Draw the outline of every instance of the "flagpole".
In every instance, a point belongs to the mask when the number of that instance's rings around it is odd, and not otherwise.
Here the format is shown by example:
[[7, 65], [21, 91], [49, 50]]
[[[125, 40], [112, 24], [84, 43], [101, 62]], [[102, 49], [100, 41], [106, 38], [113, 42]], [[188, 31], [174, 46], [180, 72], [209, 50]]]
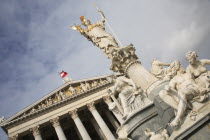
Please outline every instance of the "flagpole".
[[[107, 25], [117, 40], [121, 46], [123, 46], [121, 42], [111, 27], [104, 15], [100, 12], [99, 12], [104, 19]], [[101, 11], [97, 6], [95, 3], [94, 5], [98, 11]]]

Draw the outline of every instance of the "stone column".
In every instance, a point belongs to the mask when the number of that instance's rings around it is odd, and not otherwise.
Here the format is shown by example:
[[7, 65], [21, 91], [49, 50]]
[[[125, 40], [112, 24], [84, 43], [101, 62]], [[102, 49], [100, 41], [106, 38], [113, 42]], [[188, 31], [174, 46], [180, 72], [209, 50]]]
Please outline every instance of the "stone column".
[[116, 131], [120, 126], [113, 116], [112, 115], [110, 111], [108, 110], [106, 110], [105, 113], [108, 118], [115, 129]]
[[18, 140], [18, 134], [16, 134], [16, 135], [8, 138], [8, 140]]
[[88, 108], [92, 114], [99, 126], [108, 140], [116, 140], [116, 139], [112, 133], [109, 129], [108, 127], [100, 115], [96, 109], [94, 105], [94, 102], [90, 102], [92, 103], [87, 104]]
[[97, 123], [94, 118], [91, 118], [90, 120], [92, 124], [100, 138], [100, 139], [105, 140], [107, 140], [103, 132]]
[[136, 84], [137, 86], [142, 88], [143, 90], [147, 90], [150, 86], [158, 80], [156, 77], [151, 74], [142, 66], [140, 61], [138, 61], [138, 58], [135, 53], [135, 49], [132, 44], [126, 47], [117, 49], [111, 53], [113, 54], [111, 68], [109, 68], [115, 72], [118, 72], [127, 74]]
[[55, 129], [56, 132], [59, 139], [60, 140], [67, 140], [63, 131], [60, 125], [59, 121], [59, 117], [57, 117], [55, 118], [50, 120], [50, 121]]
[[32, 132], [35, 139], [36, 140], [42, 140], [42, 139], [39, 129], [39, 125], [35, 127], [30, 129], [31, 133]]
[[[113, 110], [114, 109], [111, 110], [117, 119], [120, 123], [121, 124], [124, 122], [122, 118], [122, 113], [124, 112], [118, 112], [120, 111], [118, 107], [117, 108]], [[110, 97], [108, 96], [104, 96], [103, 98], [106, 104], [107, 104], [109, 108], [110, 110], [110, 107], [113, 102], [112, 102]], [[122, 109], [120, 105], [118, 106]], [[114, 97], [113, 97], [113, 98], [117, 99]]]
[[135, 82], [137, 86], [139, 86], [143, 89], [145, 90], [149, 88], [153, 83], [158, 80], [155, 76], [151, 74], [141, 65], [140, 61], [136, 61], [138, 60], [135, 61], [130, 63], [125, 70], [126, 74]]
[[91, 140], [90, 136], [89, 135], [81, 121], [77, 113], [77, 109], [74, 110], [69, 112], [69, 114], [70, 114], [78, 129], [83, 139], [84, 140]]

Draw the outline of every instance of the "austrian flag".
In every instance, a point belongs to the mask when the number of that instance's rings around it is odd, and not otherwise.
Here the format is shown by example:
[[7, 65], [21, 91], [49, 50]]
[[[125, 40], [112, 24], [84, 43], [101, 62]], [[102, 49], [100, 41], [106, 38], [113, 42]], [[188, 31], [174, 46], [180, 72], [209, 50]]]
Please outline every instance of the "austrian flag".
[[59, 73], [62, 78], [64, 78], [68, 73], [63, 71]]

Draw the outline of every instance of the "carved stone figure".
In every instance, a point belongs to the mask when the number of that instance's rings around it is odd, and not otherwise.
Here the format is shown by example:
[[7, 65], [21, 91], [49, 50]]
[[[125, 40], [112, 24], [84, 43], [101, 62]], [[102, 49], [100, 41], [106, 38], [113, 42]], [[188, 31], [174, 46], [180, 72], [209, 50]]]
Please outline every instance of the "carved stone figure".
[[62, 100], [62, 99], [59, 93], [56, 93], [56, 97], [58, 101], [58, 102]]
[[45, 108], [46, 106], [46, 104], [42, 103], [41, 104], [42, 108]]
[[80, 86], [82, 90], [83, 91], [87, 91], [88, 90], [86, 84], [85, 83], [81, 83]]
[[101, 79], [99, 81], [100, 85], [106, 84], [105, 83], [105, 81]]
[[195, 52], [190, 51], [186, 53], [186, 59], [188, 60], [189, 64], [189, 65], [186, 70], [186, 71], [190, 73], [196, 78], [200, 76], [202, 74], [206, 72], [207, 72], [207, 68], [206, 70], [205, 65], [210, 65], [210, 60], [206, 59], [196, 60], [196, 57], [198, 57], [196, 53], [197, 52]]
[[39, 106], [38, 104], [38, 109], [42, 109], [41, 103]]
[[85, 85], [87, 89], [90, 89], [91, 88], [89, 83], [87, 82], [85, 82]]
[[51, 98], [51, 96], [48, 100], [48, 102], [47, 106], [49, 106], [53, 104], [53, 102]]
[[4, 121], [5, 117], [3, 115], [0, 119], [0, 123]]
[[209, 95], [205, 93], [208, 93], [210, 90], [210, 82], [209, 75], [205, 74], [200, 78], [196, 81], [195, 80], [193, 75], [189, 73], [185, 73], [183, 69], [182, 70], [181, 65], [176, 76], [168, 83], [170, 84], [164, 87], [166, 88], [159, 93], [160, 98], [162, 98], [164, 102], [168, 104], [175, 109], [175, 113], [176, 117], [175, 118], [169, 125], [173, 126], [177, 126], [182, 118], [185, 112], [187, 107], [190, 108], [192, 108], [191, 103], [190, 105], [189, 101], [194, 100], [201, 102], [205, 100], [208, 96]]
[[91, 85], [92, 87], [96, 87], [98, 84], [98, 82], [97, 81], [93, 81]]
[[118, 99], [123, 109], [123, 118], [126, 119], [129, 114], [130, 114], [136, 109], [142, 106], [142, 98], [141, 93], [143, 92], [141, 88], [138, 89], [135, 84], [132, 80], [127, 78], [123, 76], [121, 76], [116, 79], [116, 81], [114, 78], [114, 83], [115, 83], [113, 87], [108, 90], [109, 93], [114, 95], [119, 97], [118, 98]]
[[62, 99], [63, 101], [66, 97], [66, 96], [61, 90], [59, 93], [59, 95]]
[[151, 68], [150, 72], [154, 75], [159, 78], [163, 78], [166, 74], [167, 73], [167, 69], [162, 67], [164, 66], [168, 66], [171, 65], [157, 60], [155, 59], [154, 58], [151, 64]]
[[72, 94], [76, 94], [76, 90], [70, 85], [69, 90]]
[[[175, 61], [170, 64], [165, 63], [157, 60], [155, 59], [154, 59], [151, 64], [151, 68], [150, 72], [155, 76], [160, 79], [167, 79], [165, 80], [169, 79], [168, 80], [175, 76], [176, 74], [177, 68], [178, 70], [179, 64], [180, 62], [176, 60], [177, 61]], [[170, 66], [166, 68], [164, 68], [162, 67], [165, 66]]]
[[145, 135], [146, 135], [150, 137], [150, 140], [168, 140], [169, 139], [169, 135], [167, 134], [167, 130], [165, 129], [159, 134], [155, 134], [155, 132], [153, 132], [148, 128], [144, 131]]
[[100, 48], [106, 55], [109, 59], [111, 57], [111, 53], [113, 49], [119, 47], [117, 42], [116, 41], [114, 37], [105, 30], [105, 24], [104, 26], [105, 20], [105, 18], [103, 13], [101, 12], [103, 11], [99, 11], [103, 16], [102, 15], [102, 20], [97, 22], [98, 23], [93, 24], [87, 19], [83, 18], [85, 17], [83, 16], [80, 17], [82, 24], [83, 25], [87, 28], [83, 29], [78, 25], [72, 26], [72, 29], [77, 30], [85, 37], [90, 41], [96, 46]]
[[120, 126], [117, 130], [118, 137], [117, 140], [130, 140], [132, 139], [128, 138], [127, 127], [127, 125], [124, 125]]
[[31, 113], [37, 110], [33, 107], [30, 112]]

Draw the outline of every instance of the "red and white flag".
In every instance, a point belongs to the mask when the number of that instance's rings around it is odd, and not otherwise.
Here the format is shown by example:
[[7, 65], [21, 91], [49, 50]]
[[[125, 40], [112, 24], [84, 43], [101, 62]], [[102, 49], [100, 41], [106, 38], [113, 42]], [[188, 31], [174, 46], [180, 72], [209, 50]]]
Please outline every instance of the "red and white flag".
[[63, 78], [69, 73], [63, 71], [59, 73], [62, 79]]

